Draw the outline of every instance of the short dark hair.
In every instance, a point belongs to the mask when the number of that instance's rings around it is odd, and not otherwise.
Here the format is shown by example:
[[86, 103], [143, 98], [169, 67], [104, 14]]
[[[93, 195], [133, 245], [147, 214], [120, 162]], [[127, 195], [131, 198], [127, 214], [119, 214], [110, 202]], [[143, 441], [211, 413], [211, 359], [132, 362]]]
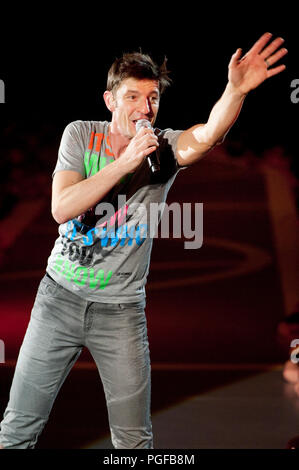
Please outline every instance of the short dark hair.
[[107, 90], [115, 92], [122, 81], [128, 78], [145, 79], [157, 80], [159, 83], [159, 89], [161, 95], [164, 92], [165, 88], [170, 85], [171, 81], [168, 75], [169, 73], [166, 66], [167, 60], [166, 56], [161, 66], [157, 65], [150, 56], [141, 52], [133, 52], [129, 53], [124, 53], [122, 57], [116, 59], [108, 71], [107, 84]]

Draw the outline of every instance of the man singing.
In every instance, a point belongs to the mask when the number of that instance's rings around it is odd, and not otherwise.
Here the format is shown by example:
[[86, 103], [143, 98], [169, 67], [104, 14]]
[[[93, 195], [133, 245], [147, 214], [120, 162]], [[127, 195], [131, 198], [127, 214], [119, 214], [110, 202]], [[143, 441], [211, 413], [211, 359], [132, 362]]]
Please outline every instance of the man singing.
[[[145, 312], [145, 286], [148, 273], [153, 237], [143, 229], [148, 225], [149, 204], [165, 202], [170, 187], [179, 171], [195, 163], [223, 140], [237, 118], [247, 94], [267, 79], [283, 71], [286, 67], [273, 65], [288, 52], [282, 47], [283, 39], [271, 40], [271, 34], [265, 33], [242, 58], [242, 49], [237, 49], [229, 63], [228, 82], [223, 94], [212, 110], [206, 124], [197, 124], [185, 131], [161, 130], [153, 127], [157, 116], [161, 95], [170, 82], [165, 62], [160, 68], [147, 54], [129, 53], [114, 62], [109, 71], [104, 100], [112, 116], [111, 121], [75, 121], [68, 125], [63, 133], [56, 166], [53, 175], [52, 214], [59, 226], [59, 234], [49, 258], [45, 275], [40, 283], [28, 326], [19, 355], [10, 392], [9, 401], [1, 424], [0, 441], [2, 449], [34, 448], [47, 420], [57, 394], [67, 375], [77, 359], [83, 347], [87, 347], [95, 360], [104, 387], [113, 447], [118, 449], [141, 448], [154, 448], [150, 411], [150, 359]], [[153, 172], [148, 161], [149, 156], [157, 159], [158, 171]], [[103, 217], [107, 204], [115, 209], [114, 214]], [[136, 123], [141, 120], [150, 125], [136, 130]], [[145, 211], [134, 210], [143, 206]]]

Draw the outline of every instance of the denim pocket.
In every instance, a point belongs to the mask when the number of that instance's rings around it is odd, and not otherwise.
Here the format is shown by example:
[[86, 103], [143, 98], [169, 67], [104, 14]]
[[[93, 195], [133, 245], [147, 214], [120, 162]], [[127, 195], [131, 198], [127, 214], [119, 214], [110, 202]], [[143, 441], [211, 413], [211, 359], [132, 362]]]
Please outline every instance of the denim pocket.
[[55, 296], [55, 295], [60, 288], [59, 284], [51, 278], [46, 274], [42, 279], [39, 285], [38, 292], [39, 294], [47, 296]]

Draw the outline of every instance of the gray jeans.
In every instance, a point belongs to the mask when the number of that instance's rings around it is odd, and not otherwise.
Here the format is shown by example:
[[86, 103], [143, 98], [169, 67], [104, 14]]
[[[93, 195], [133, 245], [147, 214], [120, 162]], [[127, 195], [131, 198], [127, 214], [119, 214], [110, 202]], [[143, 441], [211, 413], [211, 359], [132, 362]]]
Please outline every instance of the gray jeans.
[[28, 327], [20, 351], [10, 392], [9, 401], [1, 423], [0, 442], [4, 448], [34, 448], [38, 438], [46, 423], [58, 392], [84, 346], [88, 348], [95, 361], [103, 384], [107, 406], [112, 443], [115, 448], [123, 449], [134, 448], [153, 448], [150, 408], [151, 381], [150, 360], [145, 312], [145, 301], [133, 303], [115, 304], [89, 302], [66, 290], [46, 275], [41, 279]]

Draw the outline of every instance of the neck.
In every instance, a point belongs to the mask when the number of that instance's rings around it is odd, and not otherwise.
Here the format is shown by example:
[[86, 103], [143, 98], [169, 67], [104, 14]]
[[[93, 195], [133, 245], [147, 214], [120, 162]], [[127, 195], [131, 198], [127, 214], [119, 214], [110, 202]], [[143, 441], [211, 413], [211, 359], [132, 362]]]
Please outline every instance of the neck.
[[114, 122], [113, 123], [113, 119], [109, 126], [109, 138], [111, 145], [112, 151], [114, 155], [115, 159], [119, 158], [120, 156], [125, 150], [129, 144], [131, 139], [130, 138], [125, 136], [119, 132], [118, 128]]

